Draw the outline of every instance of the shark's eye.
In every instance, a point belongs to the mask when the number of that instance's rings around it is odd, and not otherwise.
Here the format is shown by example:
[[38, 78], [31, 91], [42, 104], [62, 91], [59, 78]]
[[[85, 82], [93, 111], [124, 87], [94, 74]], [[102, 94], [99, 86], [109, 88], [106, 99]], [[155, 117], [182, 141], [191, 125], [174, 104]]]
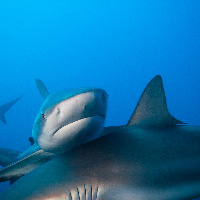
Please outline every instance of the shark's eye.
[[46, 115], [43, 113], [42, 114], [43, 119], [47, 119]]

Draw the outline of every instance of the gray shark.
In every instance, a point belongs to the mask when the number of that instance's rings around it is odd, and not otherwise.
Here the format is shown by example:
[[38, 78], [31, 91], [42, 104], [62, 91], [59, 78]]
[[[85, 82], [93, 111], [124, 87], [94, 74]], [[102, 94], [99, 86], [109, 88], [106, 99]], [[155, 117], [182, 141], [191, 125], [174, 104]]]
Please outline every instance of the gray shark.
[[191, 199], [200, 196], [200, 127], [184, 125], [182, 122], [174, 118], [168, 111], [166, 101], [162, 80], [160, 76], [156, 76], [147, 86], [144, 91], [129, 121], [125, 126], [105, 127], [99, 136], [95, 139], [70, 149], [62, 154], [58, 154], [52, 159], [19, 179], [0, 195], [1, 200], [7, 199], [8, 200], [16, 199], [23, 200], [65, 200], [150, 200], [168, 200]]
[[0, 106], [0, 119], [5, 125], [7, 123], [5, 117], [5, 113], [19, 100], [22, 96], [19, 97], [7, 103]]
[[106, 115], [108, 94], [103, 90], [98, 88], [86, 88], [70, 89], [57, 92], [53, 94], [49, 94], [48, 90], [41, 80], [36, 79], [36, 83], [40, 93], [44, 99], [44, 102], [37, 115], [34, 123], [32, 133], [35, 143], [23, 153], [13, 150], [2, 148], [0, 148], [0, 163], [4, 168], [0, 172], [0, 182], [7, 181], [14, 182], [21, 177], [51, 159], [55, 156], [74, 148], [82, 144], [97, 138], [103, 129]]

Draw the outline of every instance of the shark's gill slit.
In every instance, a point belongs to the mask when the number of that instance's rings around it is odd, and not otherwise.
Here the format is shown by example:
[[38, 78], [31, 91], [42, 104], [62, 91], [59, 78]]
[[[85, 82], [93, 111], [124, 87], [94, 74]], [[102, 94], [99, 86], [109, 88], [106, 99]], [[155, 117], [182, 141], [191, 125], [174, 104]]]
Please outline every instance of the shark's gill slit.
[[72, 200], [72, 195], [70, 190], [69, 189], [69, 194], [70, 200]]
[[85, 183], [84, 185], [84, 194], [86, 198], [86, 192]]
[[98, 188], [97, 186], [96, 195], [96, 200], [98, 196]]
[[92, 186], [91, 184], [90, 191], [90, 199], [92, 199]]
[[77, 188], [77, 192], [79, 200], [80, 200], [80, 195], [78, 187]]

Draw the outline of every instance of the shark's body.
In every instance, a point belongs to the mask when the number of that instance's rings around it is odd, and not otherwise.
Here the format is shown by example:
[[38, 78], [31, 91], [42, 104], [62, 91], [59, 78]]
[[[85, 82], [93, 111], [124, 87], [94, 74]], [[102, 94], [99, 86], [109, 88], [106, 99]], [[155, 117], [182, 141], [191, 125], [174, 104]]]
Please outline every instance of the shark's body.
[[40, 199], [45, 200], [54, 199], [79, 200], [91, 199], [91, 189], [95, 199], [102, 200], [144, 200], [154, 200], [191, 199], [200, 196], [200, 172], [199, 168], [200, 164], [200, 141], [199, 137], [200, 131], [199, 127], [177, 126], [166, 129], [150, 130], [139, 129], [131, 127], [120, 127], [113, 133], [86, 144], [50, 161], [26, 175], [10, 186], [10, 188], [1, 195], [0, 199], [5, 199], [9, 200], [14, 199], [25, 200]]
[[126, 126], [112, 127], [104, 128], [99, 138], [74, 148], [67, 152], [57, 156], [26, 175], [17, 181], [0, 195], [0, 199], [13, 200], [11, 199], [28, 200], [36, 199], [45, 200], [122, 200], [173, 200], [192, 199], [200, 196], [200, 127], [183, 125], [175, 125], [183, 123], [169, 115], [161, 79], [158, 75], [148, 85], [143, 93], [131, 118]]

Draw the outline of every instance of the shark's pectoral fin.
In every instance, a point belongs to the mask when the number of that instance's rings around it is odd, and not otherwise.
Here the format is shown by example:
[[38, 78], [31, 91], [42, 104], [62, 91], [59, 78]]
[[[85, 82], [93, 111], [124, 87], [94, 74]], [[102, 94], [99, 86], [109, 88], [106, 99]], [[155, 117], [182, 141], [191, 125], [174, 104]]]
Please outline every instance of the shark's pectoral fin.
[[146, 87], [140, 98], [140, 99], [127, 125], [129, 126], [134, 125], [138, 125], [144, 127], [157, 127], [170, 126], [178, 124], [182, 124], [184, 123], [174, 118], [169, 112], [167, 106], [166, 99], [161, 76], [157, 75], [152, 79]]
[[39, 79], [35, 79], [36, 84], [39, 91], [42, 97], [45, 99], [49, 96], [49, 93], [46, 87], [43, 82]]
[[9, 181], [10, 179], [11, 183], [12, 183], [18, 179], [31, 171], [41, 165], [48, 161], [54, 157], [54, 154], [46, 152], [39, 148], [33, 148], [36, 146], [31, 146], [30, 149], [33, 149], [33, 152], [26, 150], [29, 152], [31, 152], [30, 155], [25, 155], [25, 153], [22, 153], [19, 157], [18, 155], [18, 159], [11, 163], [2, 169], [0, 171], [0, 182]]
[[[18, 157], [23, 153], [15, 150], [3, 148], [0, 148], [0, 165], [4, 167], [7, 166], [12, 163], [18, 159]], [[10, 184], [14, 183], [17, 179], [18, 181], [18, 178], [13, 178], [11, 179], [10, 180]]]

